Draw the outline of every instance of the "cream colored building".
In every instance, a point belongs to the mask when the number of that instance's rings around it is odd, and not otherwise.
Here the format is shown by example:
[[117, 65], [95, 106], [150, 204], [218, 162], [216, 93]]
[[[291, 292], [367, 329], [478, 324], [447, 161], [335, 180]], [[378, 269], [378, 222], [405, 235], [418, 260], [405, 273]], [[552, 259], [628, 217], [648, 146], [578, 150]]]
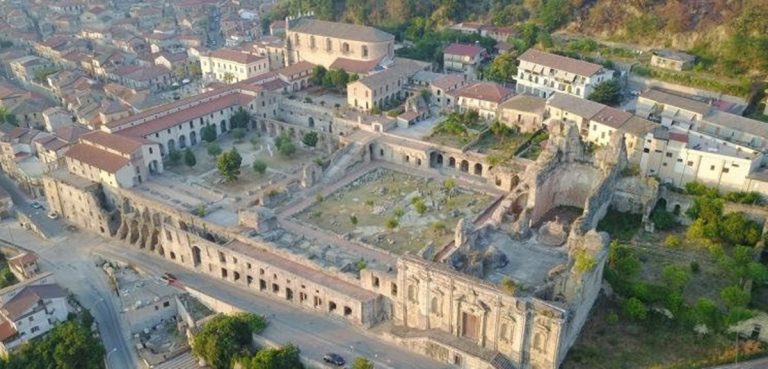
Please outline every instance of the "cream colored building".
[[539, 129], [543, 126], [545, 117], [545, 110], [546, 100], [540, 97], [521, 94], [513, 97], [500, 104], [500, 113], [499, 120], [507, 125], [511, 127], [517, 127], [522, 132], [533, 132]]
[[215, 80], [223, 82], [237, 82], [248, 79], [255, 76], [269, 72], [270, 68], [269, 59], [265, 57], [245, 52], [224, 49], [220, 49], [210, 53], [209, 55], [201, 57], [200, 63], [203, 75]]
[[500, 104], [512, 96], [514, 92], [494, 82], [477, 82], [470, 85], [453, 91], [448, 94], [453, 97], [454, 103], [459, 112], [463, 112], [469, 110], [474, 110], [478, 112], [481, 118], [488, 120], [492, 120], [496, 118], [498, 114]]
[[431, 94], [432, 103], [442, 108], [453, 106], [454, 102], [453, 97], [449, 94], [453, 91], [465, 87], [469, 83], [465, 75], [449, 74], [438, 78], [432, 81], [429, 86]]
[[375, 64], [385, 60], [394, 58], [394, 36], [372, 27], [341, 23], [316, 20], [309, 17], [288, 17], [286, 21], [286, 52], [287, 64], [293, 64], [301, 61], [305, 61], [328, 68], [337, 61], [346, 61], [354, 63]]
[[598, 84], [614, 78], [614, 72], [600, 65], [558, 55], [534, 49], [529, 49], [519, 57], [518, 73], [516, 77], [516, 92], [536, 95], [546, 98], [557, 92], [568, 94], [583, 98], [587, 98]]
[[352, 107], [359, 110], [368, 111], [376, 107], [385, 108], [395, 104], [406, 97], [404, 89], [409, 83], [409, 79], [416, 73], [427, 68], [428, 64], [411, 60], [398, 58], [392, 66], [381, 72], [365, 77], [362, 79], [348, 84], [347, 89], [347, 103]]

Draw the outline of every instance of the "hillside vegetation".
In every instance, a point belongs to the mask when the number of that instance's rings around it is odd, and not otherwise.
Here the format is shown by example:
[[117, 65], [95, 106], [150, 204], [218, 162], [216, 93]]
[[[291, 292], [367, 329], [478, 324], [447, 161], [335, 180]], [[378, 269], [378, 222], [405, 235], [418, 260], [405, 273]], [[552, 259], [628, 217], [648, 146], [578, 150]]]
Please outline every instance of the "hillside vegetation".
[[522, 32], [534, 26], [546, 32], [565, 31], [593, 36], [606, 41], [625, 42], [651, 47], [670, 47], [689, 51], [700, 57], [700, 69], [727, 76], [750, 76], [759, 80], [768, 76], [768, 1], [762, 0], [454, 0], [285, 0], [279, 4], [268, 17], [267, 22], [300, 11], [314, 11], [319, 19], [343, 21], [380, 27], [396, 34], [401, 40], [405, 30], [415, 22], [427, 23], [436, 28], [464, 21], [479, 21], [501, 26], [513, 26]]

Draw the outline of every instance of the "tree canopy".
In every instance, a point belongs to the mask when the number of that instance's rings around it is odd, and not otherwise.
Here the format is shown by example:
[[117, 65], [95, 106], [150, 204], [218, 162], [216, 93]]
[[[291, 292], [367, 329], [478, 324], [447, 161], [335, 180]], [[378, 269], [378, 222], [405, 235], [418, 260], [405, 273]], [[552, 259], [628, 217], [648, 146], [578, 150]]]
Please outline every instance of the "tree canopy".
[[230, 118], [230, 125], [233, 130], [239, 128], [243, 129], [247, 129], [251, 118], [250, 113], [241, 106]]
[[266, 328], [267, 322], [263, 317], [248, 313], [240, 313], [232, 315], [218, 315], [206, 323], [198, 333], [192, 339], [192, 350], [193, 354], [205, 360], [208, 365], [216, 369], [231, 369], [234, 359], [240, 356], [249, 356], [253, 348], [253, 339], [252, 334], [261, 332]]
[[233, 147], [232, 150], [223, 153], [218, 157], [217, 164], [217, 168], [220, 174], [224, 177], [227, 182], [231, 182], [237, 180], [240, 174], [240, 167], [242, 163], [242, 158], [236, 148]]
[[300, 350], [291, 343], [281, 348], [268, 348], [259, 350], [256, 354], [250, 357], [245, 357], [238, 360], [243, 369], [303, 369], [304, 367], [300, 358]]
[[214, 125], [210, 125], [203, 127], [201, 130], [201, 138], [205, 141], [210, 143], [216, 140], [217, 135], [216, 126]]
[[589, 100], [609, 105], [616, 105], [620, 102], [621, 94], [621, 87], [619, 83], [616, 79], [611, 79], [597, 84], [592, 92], [588, 97]]

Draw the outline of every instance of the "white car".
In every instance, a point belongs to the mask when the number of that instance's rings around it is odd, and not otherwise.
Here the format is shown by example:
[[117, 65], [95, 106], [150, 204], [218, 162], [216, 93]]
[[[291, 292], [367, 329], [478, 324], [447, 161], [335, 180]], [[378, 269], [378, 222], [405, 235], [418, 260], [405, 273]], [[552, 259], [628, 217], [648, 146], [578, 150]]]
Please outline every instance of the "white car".
[[55, 212], [50, 212], [47, 214], [48, 218], [52, 219], [56, 219], [60, 216]]

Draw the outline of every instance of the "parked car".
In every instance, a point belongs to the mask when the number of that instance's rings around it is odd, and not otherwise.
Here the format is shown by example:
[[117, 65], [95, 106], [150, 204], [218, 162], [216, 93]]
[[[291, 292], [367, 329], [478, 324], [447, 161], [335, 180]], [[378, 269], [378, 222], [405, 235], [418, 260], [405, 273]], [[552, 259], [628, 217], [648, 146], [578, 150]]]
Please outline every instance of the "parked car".
[[177, 280], [176, 276], [170, 273], [167, 273], [167, 272], [163, 274], [161, 278], [169, 282], [172, 282]]
[[34, 200], [31, 204], [31, 207], [34, 209], [42, 209], [43, 207], [39, 202], [35, 201]]
[[57, 219], [59, 216], [56, 212], [52, 211], [47, 214], [48, 218], [53, 219]]
[[337, 366], [341, 366], [345, 364], [345, 360], [340, 355], [333, 353], [328, 353], [323, 356], [323, 360], [328, 363], [333, 364]]

